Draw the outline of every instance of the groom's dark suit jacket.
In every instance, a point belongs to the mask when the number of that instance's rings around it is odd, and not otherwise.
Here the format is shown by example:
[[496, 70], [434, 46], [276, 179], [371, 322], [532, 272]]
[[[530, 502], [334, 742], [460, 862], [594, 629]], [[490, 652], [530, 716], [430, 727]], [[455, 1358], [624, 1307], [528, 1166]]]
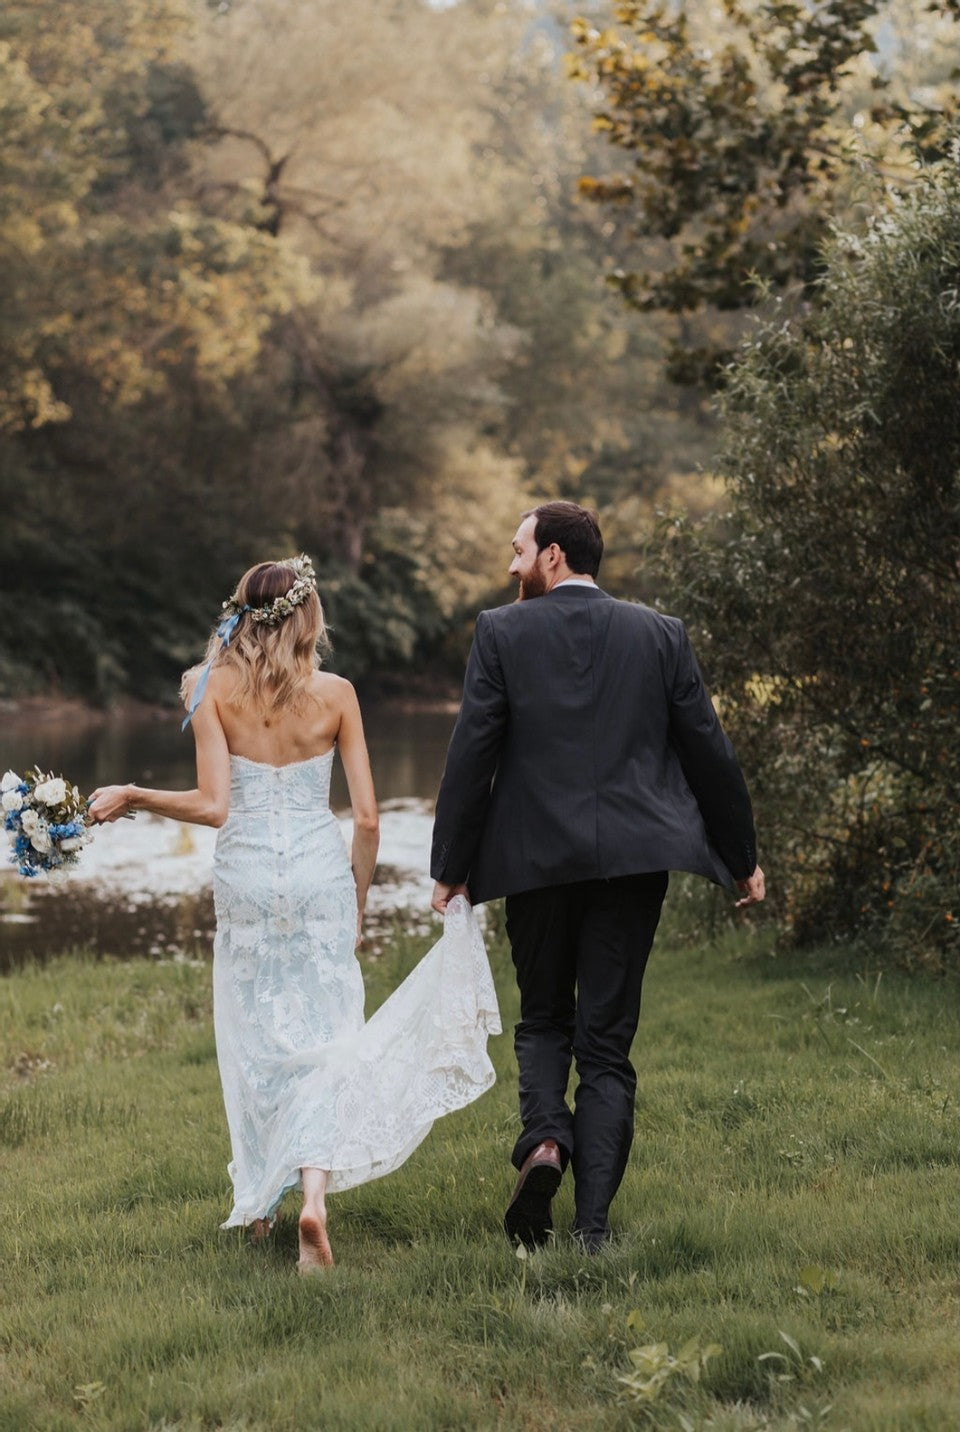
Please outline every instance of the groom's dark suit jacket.
[[562, 883], [666, 870], [689, 870], [729, 886], [751, 874], [756, 866], [755, 835], [749, 795], [735, 755], [710, 701], [682, 622], [642, 606], [614, 599], [595, 586], [562, 584], [541, 597], [479, 613], [466, 674], [461, 709], [451, 741], [436, 808], [431, 871], [437, 881], [468, 884], [473, 902]]

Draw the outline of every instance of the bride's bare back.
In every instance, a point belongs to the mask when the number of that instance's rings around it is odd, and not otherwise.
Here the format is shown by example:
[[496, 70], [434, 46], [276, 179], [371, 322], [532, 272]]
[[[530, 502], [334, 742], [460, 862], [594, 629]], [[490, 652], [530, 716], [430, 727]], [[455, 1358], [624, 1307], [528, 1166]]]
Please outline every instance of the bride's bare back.
[[333, 674], [319, 671], [311, 675], [298, 707], [267, 710], [253, 704], [238, 708], [230, 699], [237, 680], [229, 670], [211, 673], [210, 689], [231, 754], [274, 766], [284, 766], [325, 754], [340, 738], [345, 723], [349, 745], [349, 728], [356, 701], [351, 683]]

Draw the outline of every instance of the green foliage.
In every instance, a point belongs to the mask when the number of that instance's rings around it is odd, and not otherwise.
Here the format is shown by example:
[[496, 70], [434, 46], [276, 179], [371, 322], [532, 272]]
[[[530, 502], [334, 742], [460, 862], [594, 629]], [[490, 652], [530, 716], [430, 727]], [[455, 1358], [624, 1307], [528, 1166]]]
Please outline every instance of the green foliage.
[[214, 5], [205, 0], [12, 0], [0, 15], [0, 61], [5, 143], [0, 159], [0, 243], [6, 271], [0, 338], [0, 597], [17, 618], [0, 630], [0, 694], [57, 689], [104, 703], [124, 694], [170, 701], [240, 570], [261, 557], [306, 550], [315, 558], [333, 620], [339, 670], [388, 681], [419, 668], [460, 674], [473, 612], [503, 597], [508, 538], [530, 499], [559, 494], [600, 507], [608, 539], [606, 581], [618, 594], [650, 595], [636, 574], [636, 539], [665, 480], [696, 487], [713, 432], [702, 396], [669, 389], [661, 365], [668, 320], [657, 314], [640, 330], [620, 304], [596, 301], [596, 251], [622, 257], [603, 211], [577, 202], [574, 182], [583, 165], [583, 96], [562, 77], [563, 28], [543, 14], [533, 26], [526, 0], [434, 6], [415, 0], [352, 0], [350, 26], [334, 8], [303, 0]]
[[[265, 526], [262, 493], [236, 490], [236, 471], [251, 447], [237, 403], [273, 323], [305, 294], [303, 271], [265, 233], [196, 204], [190, 178], [192, 146], [206, 121], [203, 101], [176, 52], [186, 20], [179, 3], [117, 5], [69, 1], [54, 8], [47, 5], [8, 5], [0, 22], [0, 62], [5, 68], [8, 125], [0, 168], [0, 239], [6, 252], [9, 296], [0, 325], [0, 493], [5, 519], [0, 534], [0, 591], [15, 616], [0, 634], [0, 680], [6, 693], [54, 685], [104, 702], [131, 686], [145, 698], [175, 692], [177, 674], [193, 657], [221, 599], [208, 591], [212, 575], [228, 590]], [[288, 551], [289, 537], [274, 517], [266, 534]]]
[[383, 545], [369, 563], [369, 570], [358, 575], [332, 564], [320, 575], [325, 607], [332, 633], [334, 667], [351, 680], [375, 672], [409, 670], [420, 652], [433, 648], [446, 628], [445, 616], [437, 604], [428, 579], [425, 562], [419, 551]]
[[[387, 332], [387, 357], [361, 341], [330, 343], [327, 332], [340, 289], [315, 275], [316, 252], [281, 235], [248, 188], [242, 202], [217, 172], [215, 156], [223, 139], [197, 59], [189, 6], [41, 1], [7, 6], [0, 22], [0, 80], [4, 93], [5, 144], [0, 163], [0, 242], [7, 260], [6, 300], [0, 323], [0, 593], [15, 617], [0, 632], [0, 691], [11, 694], [52, 686], [105, 703], [127, 690], [147, 699], [172, 699], [181, 669], [194, 660], [238, 572], [255, 560], [308, 546], [331, 585], [329, 601], [342, 643], [340, 663], [356, 677], [372, 667], [407, 666], [448, 628], [458, 602], [437, 603], [420, 544], [430, 536], [428, 521], [398, 534], [387, 509], [442, 510], [436, 494], [446, 461], [438, 434], [463, 383], [454, 366], [446, 394], [437, 379], [444, 360], [413, 361], [404, 328]], [[492, 457], [480, 471], [486, 498], [516, 487], [516, 467]], [[490, 349], [475, 297], [467, 295], [458, 321], [464, 346], [473, 330]]]
[[722, 700], [725, 719], [751, 771], [759, 808], [761, 847], [775, 901], [800, 941], [846, 938], [866, 930], [906, 960], [927, 965], [958, 956], [960, 866], [960, 748], [955, 737], [960, 699], [960, 406], [957, 385], [960, 339], [960, 182], [952, 163], [932, 167], [862, 233], [838, 229], [825, 251], [825, 272], [814, 307], [793, 312], [782, 303], [755, 330], [726, 374], [723, 413], [727, 437], [719, 466], [729, 488], [729, 511], [695, 530], [680, 523], [668, 548], [678, 606], [701, 626], [701, 647]]
[[[624, 339], [596, 318], [589, 251], [600, 219], [578, 220], [579, 264], [568, 279], [560, 228], [570, 220], [580, 118], [551, 46], [527, 54], [525, 5], [429, 7], [418, 0], [355, 0], [350, 27], [335, 10], [304, 0], [212, 6], [203, 1], [15, 0], [0, 14], [0, 64], [5, 140], [0, 162], [0, 244], [6, 267], [0, 330], [0, 597], [17, 618], [0, 631], [0, 693], [57, 688], [104, 703], [122, 694], [171, 699], [240, 570], [261, 557], [307, 549], [315, 558], [336, 629], [337, 663], [352, 675], [406, 673], [425, 660], [461, 667], [468, 616], [500, 586], [508, 542], [530, 481], [575, 483], [601, 447], [629, 481], [636, 383], [658, 369], [639, 343], [624, 364]], [[583, 394], [580, 373], [603, 355], [603, 378]]]
[[44, 6], [8, 5], [0, 25], [0, 60], [8, 106], [3, 159], [0, 163], [0, 233], [10, 269], [10, 304], [5, 307], [0, 384], [0, 434], [31, 431], [73, 415], [67, 391], [73, 375], [82, 374], [99, 404], [122, 407], [165, 389], [174, 374], [193, 370], [202, 386], [221, 384], [250, 364], [273, 314], [289, 308], [293, 278], [260, 233], [196, 208], [184, 186], [185, 146], [203, 121], [203, 102], [172, 54], [184, 22], [179, 4], [117, 6], [71, 1], [57, 7], [56, 40]]
[[[877, 22], [900, 18], [890, 0], [837, 0], [814, 6], [783, 0], [748, 5], [729, 0], [705, 19], [694, 5], [664, 5], [661, 0], [620, 0], [610, 6], [614, 24], [602, 30], [582, 18], [574, 22], [570, 75], [598, 86], [601, 96], [593, 127], [630, 160], [627, 172], [580, 179], [582, 195], [626, 214], [633, 235], [645, 242], [639, 265], [612, 271], [608, 280], [634, 308], [684, 315], [701, 309], [736, 310], [754, 302], [757, 280], [771, 288], [814, 287], [828, 219], [848, 205], [859, 137], [892, 162], [903, 161], [898, 149], [906, 141], [927, 158], [944, 154], [956, 97], [946, 75], [926, 106], [904, 94], [898, 77], [874, 57]], [[698, 347], [682, 335], [672, 354], [671, 369], [681, 382], [714, 378], [725, 349], [714, 342]], [[950, 28], [941, 6], [928, 5], [941, 29]], [[849, 126], [856, 108], [860, 131]]]
[[[653, 1402], [659, 1404], [665, 1389], [680, 1379], [698, 1385], [710, 1361], [723, 1352], [722, 1346], [714, 1342], [702, 1347], [698, 1339], [692, 1337], [673, 1355], [665, 1342], [647, 1344], [629, 1349], [627, 1355], [633, 1369], [617, 1377], [621, 1399], [626, 1403], [648, 1409]], [[627, 1316], [628, 1330], [635, 1332], [643, 1328], [643, 1318], [634, 1310]]]

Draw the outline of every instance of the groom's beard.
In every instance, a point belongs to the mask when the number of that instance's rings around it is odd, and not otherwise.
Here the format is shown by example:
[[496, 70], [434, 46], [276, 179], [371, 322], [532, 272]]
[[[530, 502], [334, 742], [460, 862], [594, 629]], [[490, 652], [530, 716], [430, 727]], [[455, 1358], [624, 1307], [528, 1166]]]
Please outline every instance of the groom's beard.
[[526, 578], [519, 578], [519, 584], [518, 601], [524, 601], [543, 596], [547, 590], [545, 578], [539, 568], [534, 568]]

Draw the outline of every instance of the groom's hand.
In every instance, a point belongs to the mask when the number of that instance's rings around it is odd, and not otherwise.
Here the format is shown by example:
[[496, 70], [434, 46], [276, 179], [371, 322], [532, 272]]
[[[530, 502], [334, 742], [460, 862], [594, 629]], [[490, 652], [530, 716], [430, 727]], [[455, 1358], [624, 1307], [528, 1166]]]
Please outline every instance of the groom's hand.
[[744, 880], [737, 881], [737, 886], [743, 897], [736, 902], [735, 908], [743, 908], [761, 902], [765, 897], [765, 881], [762, 869], [758, 865], [750, 877]]
[[433, 894], [430, 907], [442, 914], [446, 913], [448, 903], [457, 895], [464, 895], [470, 901], [468, 887], [464, 884], [451, 885], [441, 882], [437, 882], [434, 887]]

